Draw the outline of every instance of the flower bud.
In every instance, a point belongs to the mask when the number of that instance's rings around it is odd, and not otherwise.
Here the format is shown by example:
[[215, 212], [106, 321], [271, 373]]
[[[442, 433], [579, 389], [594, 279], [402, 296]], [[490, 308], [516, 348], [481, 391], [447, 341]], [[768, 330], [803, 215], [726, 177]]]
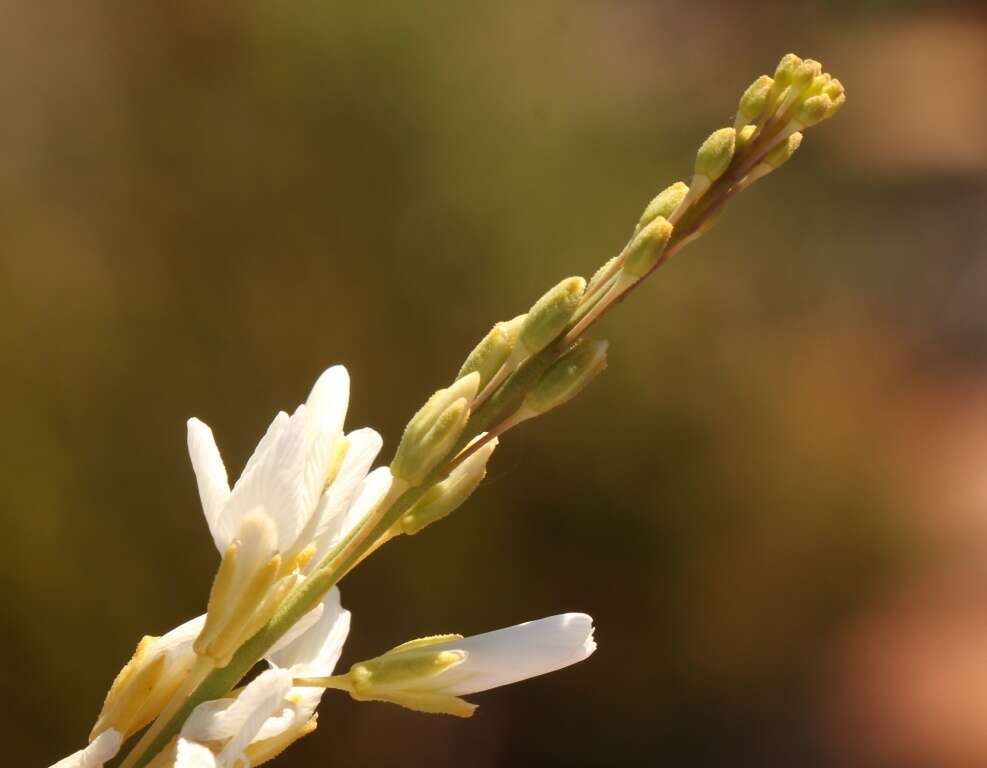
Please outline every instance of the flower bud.
[[668, 219], [681, 203], [690, 189], [685, 183], [678, 181], [661, 191], [647, 206], [640, 218], [635, 231], [638, 232], [658, 217]]
[[803, 63], [800, 57], [792, 53], [789, 53], [782, 57], [776, 69], [774, 77], [775, 87], [783, 89], [792, 83], [794, 74], [798, 68]]
[[521, 315], [508, 322], [498, 322], [479, 343], [467, 357], [456, 377], [457, 380], [475, 371], [479, 373], [480, 378], [478, 387], [481, 391], [508, 359], [516, 341], [525, 316]]
[[810, 127], [820, 122], [828, 116], [834, 103], [826, 94], [821, 94], [810, 98], [800, 105], [797, 115], [794, 122], [803, 127]]
[[741, 150], [750, 141], [757, 129], [757, 126], [753, 124], [748, 124], [739, 130], [737, 134], [736, 145], [736, 150]]
[[639, 278], [646, 274], [657, 262], [661, 256], [671, 236], [673, 228], [664, 216], [658, 216], [643, 228], [635, 237], [627, 249], [623, 266], [623, 272], [631, 276]]
[[770, 76], [762, 75], [749, 86], [740, 99], [734, 128], [739, 131], [745, 125], [756, 122], [763, 112], [774, 81]]
[[580, 339], [555, 362], [545, 372], [527, 395], [521, 409], [529, 417], [544, 413], [563, 404], [577, 395], [600, 373], [606, 368], [607, 342]]
[[565, 328], [579, 304], [586, 286], [585, 280], [581, 277], [571, 277], [562, 281], [546, 293], [534, 304], [525, 317], [519, 333], [519, 345], [527, 356], [535, 355], [555, 339]]
[[817, 61], [810, 59], [805, 59], [794, 71], [792, 77], [792, 84], [793, 90], [802, 91], [808, 88], [812, 83], [814, 79], [822, 74], [821, 64]]
[[800, 132], [796, 132], [780, 143], [767, 154], [761, 162], [768, 166], [772, 170], [776, 169], [788, 161], [799, 147], [802, 141], [803, 136]]
[[695, 176], [705, 177], [709, 182], [716, 181], [728, 168], [732, 159], [736, 142], [736, 131], [732, 128], [722, 128], [712, 133], [699, 149], [694, 168]]
[[475, 371], [463, 377], [447, 388], [437, 391], [415, 415], [408, 424], [390, 467], [392, 474], [413, 486], [420, 484], [425, 477], [445, 456], [459, 439], [469, 417], [469, 405], [476, 396], [481, 374]]
[[414, 535], [429, 525], [449, 515], [465, 502], [480, 484], [486, 474], [486, 465], [498, 443], [495, 437], [487, 442], [456, 467], [445, 480], [431, 488], [396, 524], [397, 532], [409, 535]]

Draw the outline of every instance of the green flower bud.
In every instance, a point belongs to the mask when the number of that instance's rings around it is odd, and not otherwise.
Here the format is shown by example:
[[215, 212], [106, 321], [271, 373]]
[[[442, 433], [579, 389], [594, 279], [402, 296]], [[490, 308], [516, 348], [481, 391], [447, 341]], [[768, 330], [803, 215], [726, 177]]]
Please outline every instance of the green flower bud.
[[845, 98], [845, 92], [841, 82], [838, 79], [832, 78], [824, 86], [821, 92], [830, 97], [835, 102], [840, 99]]
[[544, 373], [525, 398], [522, 408], [530, 416], [544, 413], [563, 404], [581, 392], [584, 387], [606, 368], [607, 342], [580, 339], [554, 363]]
[[420, 484], [424, 478], [452, 448], [461, 435], [469, 416], [469, 405], [476, 396], [481, 375], [475, 371], [461, 378], [448, 388], [437, 391], [415, 415], [407, 425], [391, 465], [392, 474], [413, 486]]
[[769, 166], [772, 170], [776, 169], [788, 161], [799, 147], [802, 141], [803, 136], [800, 132], [796, 132], [780, 143], [767, 154], [762, 161], [762, 164]]
[[671, 236], [673, 229], [672, 225], [662, 216], [658, 216], [637, 234], [627, 249], [622, 272], [639, 279], [648, 272], [657, 262], [664, 250]]
[[750, 140], [757, 129], [757, 126], [753, 124], [749, 124], [738, 130], [736, 142], [736, 150], [742, 149]]
[[712, 133], [699, 149], [695, 163], [694, 172], [697, 176], [704, 176], [711, 182], [720, 177], [728, 168], [732, 159], [736, 142], [736, 131], [732, 128], [722, 128]]
[[746, 124], [756, 122], [761, 115], [767, 102], [768, 96], [771, 91], [774, 81], [770, 76], [762, 75], [749, 86], [740, 99], [735, 125], [735, 129], [739, 130]]
[[498, 322], [478, 344], [466, 359], [456, 377], [457, 380], [475, 371], [480, 375], [479, 389], [481, 390], [492, 379], [509, 357], [517, 338], [524, 319], [523, 315], [506, 322]]
[[579, 304], [586, 286], [585, 280], [580, 277], [571, 277], [562, 281], [541, 297], [531, 308], [524, 319], [519, 335], [519, 342], [528, 356], [537, 354], [556, 338], [565, 328]]
[[834, 103], [826, 94], [821, 94], [810, 98], [800, 105], [795, 121], [803, 127], [809, 127], [818, 123], [827, 117]]
[[658, 217], [669, 218], [678, 207], [689, 191], [689, 187], [685, 183], [678, 181], [661, 191], [647, 206], [640, 218], [635, 231], [638, 232]]
[[487, 463], [498, 443], [496, 437], [484, 444], [454, 469], [445, 480], [431, 488], [400, 520], [396, 526], [398, 532], [410, 535], [414, 535], [429, 525], [449, 515], [465, 502], [479, 485], [485, 476]]
[[802, 91], [808, 88], [812, 83], [814, 79], [822, 74], [821, 64], [817, 61], [810, 59], [805, 59], [794, 71], [791, 84], [794, 90]]
[[789, 53], [782, 57], [778, 65], [774, 76], [775, 88], [779, 91], [792, 83], [794, 74], [798, 67], [803, 63], [800, 57], [792, 53]]

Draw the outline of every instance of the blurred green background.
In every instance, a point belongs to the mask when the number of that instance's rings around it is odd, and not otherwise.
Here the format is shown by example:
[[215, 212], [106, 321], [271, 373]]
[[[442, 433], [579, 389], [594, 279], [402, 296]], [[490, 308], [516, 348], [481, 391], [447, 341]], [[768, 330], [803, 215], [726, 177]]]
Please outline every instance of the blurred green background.
[[325, 695], [318, 731], [281, 758], [278, 766], [519, 765], [881, 766], [966, 768], [987, 764], [987, 253], [983, 75], [987, 70], [987, 17], [972, 3], [858, 2], [299, 2], [9, 3], [0, 6], [0, 407], [3, 411], [1, 604], [6, 764], [43, 766], [82, 746], [110, 682], [143, 633], [159, 634], [202, 611], [218, 558], [207, 535], [185, 450], [184, 420], [195, 414], [211, 424], [234, 476], [277, 409], [294, 407], [328, 364], [345, 362], [354, 382], [348, 425], [377, 427], [392, 450], [406, 420], [495, 320], [514, 316], [561, 276], [590, 273], [623, 243], [644, 204], [660, 188], [689, 174], [694, 150], [710, 131], [729, 122], [742, 89], [788, 50], [817, 58], [848, 87], [849, 103], [838, 118], [809, 133], [795, 161], [739, 198], [710, 234], [665, 268], [598, 328], [611, 341], [610, 370], [569, 407], [511, 433], [470, 505], [424, 535], [390, 544], [343, 583], [343, 602], [355, 615], [343, 666], [412, 637], [443, 631], [477, 632], [571, 609], [594, 615], [600, 651], [572, 670], [475, 697], [482, 707], [469, 722]]

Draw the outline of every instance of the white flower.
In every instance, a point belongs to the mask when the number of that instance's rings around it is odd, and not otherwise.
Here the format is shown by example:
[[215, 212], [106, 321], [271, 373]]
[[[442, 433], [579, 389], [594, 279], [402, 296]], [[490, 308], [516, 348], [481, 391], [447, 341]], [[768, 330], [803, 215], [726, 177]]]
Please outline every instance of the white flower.
[[86, 747], [55, 763], [49, 768], [102, 768], [105, 763], [116, 755], [121, 745], [123, 737], [119, 731], [111, 729], [103, 732]]
[[405, 643], [372, 660], [355, 664], [347, 675], [321, 682], [348, 690], [355, 699], [387, 701], [420, 711], [469, 716], [476, 707], [458, 697], [505, 685], [560, 669], [585, 659], [595, 651], [592, 620], [587, 614], [568, 613], [466, 638], [458, 635], [435, 636]]
[[269, 668], [232, 697], [208, 702], [197, 706], [184, 725], [175, 752], [175, 767], [233, 768], [238, 761], [255, 766], [278, 754], [291, 743], [315, 729], [316, 709], [325, 689], [314, 687], [293, 687], [293, 679], [302, 676], [329, 676], [338, 660], [349, 629], [350, 613], [341, 608], [338, 589], [332, 588], [322, 604], [321, 612], [311, 612], [318, 618], [302, 632], [287, 636], [268, 656]]
[[205, 517], [222, 560], [211, 592], [206, 624], [195, 644], [196, 652], [212, 657], [220, 667], [226, 664], [241, 643], [265, 624], [290, 589], [297, 583], [307, 564], [320, 557], [378, 505], [391, 487], [391, 475], [385, 467], [367, 474], [382, 444], [380, 436], [371, 429], [357, 430], [343, 437], [342, 429], [348, 402], [349, 381], [346, 369], [338, 365], [322, 373], [307, 400], [290, 416], [281, 411], [275, 418], [232, 489], [210, 428], [196, 418], [188, 422], [188, 445]]

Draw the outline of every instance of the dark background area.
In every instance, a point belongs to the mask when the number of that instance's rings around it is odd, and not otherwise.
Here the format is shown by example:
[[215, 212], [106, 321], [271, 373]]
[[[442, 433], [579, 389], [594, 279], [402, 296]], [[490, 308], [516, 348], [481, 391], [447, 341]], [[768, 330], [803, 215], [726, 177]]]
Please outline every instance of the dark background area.
[[407, 419], [494, 321], [519, 314], [546, 288], [568, 274], [589, 274], [622, 245], [645, 202], [659, 189], [690, 174], [694, 150], [711, 130], [731, 122], [738, 94], [788, 50], [818, 59], [848, 87], [848, 105], [836, 119], [811, 131], [794, 161], [738, 198], [714, 230], [662, 270], [598, 328], [611, 343], [609, 371], [574, 403], [509, 435], [494, 458], [488, 480], [464, 509], [423, 535], [388, 545], [341, 586], [354, 620], [342, 667], [421, 634], [474, 633], [572, 609], [595, 616], [600, 650], [587, 664], [474, 698], [482, 707], [468, 722], [325, 695], [317, 731], [279, 759], [278, 766], [517, 765], [883, 766], [968, 768], [987, 764], [987, 295], [983, 73], [987, 71], [987, 20], [974, 4], [653, 2], [83, 3], [0, 3], [0, 405], [2, 409], [0, 607], [8, 764], [45, 765], [83, 745], [108, 686], [142, 634], [159, 634], [202, 611], [218, 558], [207, 534], [185, 450], [184, 420], [195, 414], [212, 426], [234, 477], [276, 410], [296, 405], [325, 366], [345, 362], [354, 383], [348, 425], [377, 427], [388, 459]]

